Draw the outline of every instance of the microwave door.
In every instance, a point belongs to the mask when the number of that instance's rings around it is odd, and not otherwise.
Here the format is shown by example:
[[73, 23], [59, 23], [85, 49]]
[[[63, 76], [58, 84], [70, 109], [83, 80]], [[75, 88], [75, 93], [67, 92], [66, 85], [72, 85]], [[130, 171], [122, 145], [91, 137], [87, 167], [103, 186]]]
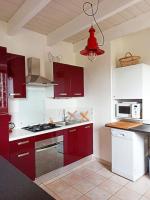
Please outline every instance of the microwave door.
[[117, 117], [123, 117], [127, 118], [131, 117], [131, 115], [132, 107], [129, 105], [118, 105], [117, 108]]

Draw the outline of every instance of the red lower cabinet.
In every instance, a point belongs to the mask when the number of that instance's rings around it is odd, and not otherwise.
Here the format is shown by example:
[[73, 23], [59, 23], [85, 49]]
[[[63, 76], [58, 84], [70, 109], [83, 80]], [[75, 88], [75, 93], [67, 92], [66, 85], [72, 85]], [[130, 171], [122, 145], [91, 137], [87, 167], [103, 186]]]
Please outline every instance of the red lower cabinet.
[[69, 129], [68, 130], [64, 135], [64, 165], [67, 165], [76, 161], [80, 159], [79, 146], [78, 148], [79, 135], [79, 131], [77, 127]]
[[79, 142], [80, 150], [80, 157], [82, 158], [90, 155], [93, 154], [93, 124], [87, 124], [89, 125], [80, 126], [79, 129], [80, 138]]
[[10, 119], [10, 115], [9, 115], [5, 113], [0, 113], [0, 155], [7, 159], [9, 159], [9, 126], [8, 128], [9, 124], [8, 126]]
[[53, 132], [44, 134], [34, 137], [19, 140], [10, 142], [9, 147], [10, 145], [10, 162], [26, 175], [33, 180], [35, 179], [35, 142], [40, 141], [62, 135], [64, 136], [64, 165], [67, 165], [72, 163], [92, 154], [93, 152], [93, 124], [87, 124], [89, 125], [85, 125], [67, 129]]
[[32, 138], [28, 138], [20, 140], [10, 142], [10, 162], [26, 175], [33, 180], [35, 179], [35, 150], [34, 139]]
[[64, 165], [67, 165], [83, 158], [92, 154], [93, 152], [93, 125], [91, 124], [87, 124], [89, 125], [81, 126], [69, 129], [68, 130], [64, 135]]

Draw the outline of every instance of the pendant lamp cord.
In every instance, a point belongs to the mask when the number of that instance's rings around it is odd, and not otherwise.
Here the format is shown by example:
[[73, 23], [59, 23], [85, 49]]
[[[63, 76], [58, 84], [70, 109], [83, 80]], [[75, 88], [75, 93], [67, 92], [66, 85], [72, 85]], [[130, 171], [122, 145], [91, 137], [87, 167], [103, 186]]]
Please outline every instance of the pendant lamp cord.
[[[102, 44], [97, 45], [99, 46], [103, 46], [104, 44], [104, 39], [105, 41], [104, 35], [99, 25], [96, 20], [95, 15], [97, 14], [98, 10], [99, 2], [101, 1], [98, 0], [97, 5], [95, 12], [94, 13], [93, 5], [90, 1], [89, 3], [88, 1], [83, 3], [83, 12], [88, 16], [93, 17], [94, 21], [98, 28], [102, 36]], [[91, 8], [91, 12], [93, 13], [89, 14], [85, 8], [86, 6], [90, 6]]]

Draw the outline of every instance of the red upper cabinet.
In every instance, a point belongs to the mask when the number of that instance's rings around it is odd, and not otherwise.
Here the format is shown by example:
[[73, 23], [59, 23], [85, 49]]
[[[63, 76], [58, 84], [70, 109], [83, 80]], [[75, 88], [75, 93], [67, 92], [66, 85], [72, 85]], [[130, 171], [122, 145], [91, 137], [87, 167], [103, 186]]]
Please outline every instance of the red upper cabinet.
[[9, 95], [14, 97], [15, 98], [25, 98], [26, 96], [26, 88], [25, 71], [25, 57], [20, 55], [10, 54], [8, 54], [7, 57], [8, 70], [9, 82]]
[[84, 76], [83, 69], [84, 68], [75, 66], [59, 63], [54, 62], [53, 67], [54, 81], [55, 81], [57, 85], [55, 86], [54, 87], [54, 97], [79, 97], [84, 96]]
[[4, 47], [0, 47], [0, 113], [4, 112], [6, 113], [8, 112], [8, 108], [7, 93], [7, 67], [6, 52], [6, 48]]
[[69, 69], [68, 71], [65, 64], [55, 63], [53, 65], [54, 81], [55, 81], [57, 85], [55, 86], [54, 87], [54, 97], [69, 97], [70, 95], [70, 84]]
[[70, 91], [71, 97], [79, 97], [84, 96], [84, 79], [83, 68], [81, 67], [76, 67], [72, 66], [71, 68], [70, 66], [70, 75], [71, 83], [70, 81], [71, 87], [70, 85], [71, 90]]
[[8, 125], [10, 120], [10, 116], [8, 114], [0, 113], [0, 155], [7, 159], [9, 159], [9, 125]]

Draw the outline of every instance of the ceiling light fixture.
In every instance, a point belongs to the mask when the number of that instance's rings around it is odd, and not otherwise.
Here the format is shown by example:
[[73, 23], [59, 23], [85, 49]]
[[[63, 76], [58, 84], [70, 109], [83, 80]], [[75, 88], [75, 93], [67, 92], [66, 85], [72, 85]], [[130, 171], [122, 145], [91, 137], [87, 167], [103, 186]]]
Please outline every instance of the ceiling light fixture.
[[[98, 10], [99, 2], [99, 0], [98, 0], [97, 5], [96, 11], [94, 12], [93, 8], [93, 4], [91, 2], [87, 2], [83, 3], [83, 9], [84, 13], [88, 16], [93, 17], [94, 21], [98, 28], [102, 36], [102, 44], [98, 44], [97, 40], [95, 36], [95, 30], [92, 25], [91, 28], [89, 30], [90, 35], [88, 39], [87, 44], [84, 50], [80, 51], [80, 54], [86, 56], [88, 56], [88, 59], [91, 61], [95, 60], [96, 56], [98, 56], [104, 54], [105, 51], [101, 49], [99, 49], [101, 48], [99, 47], [104, 45], [104, 35], [99, 25], [96, 20], [95, 16]], [[91, 10], [91, 14], [88, 13], [85, 9], [86, 6], [90, 6]]]

